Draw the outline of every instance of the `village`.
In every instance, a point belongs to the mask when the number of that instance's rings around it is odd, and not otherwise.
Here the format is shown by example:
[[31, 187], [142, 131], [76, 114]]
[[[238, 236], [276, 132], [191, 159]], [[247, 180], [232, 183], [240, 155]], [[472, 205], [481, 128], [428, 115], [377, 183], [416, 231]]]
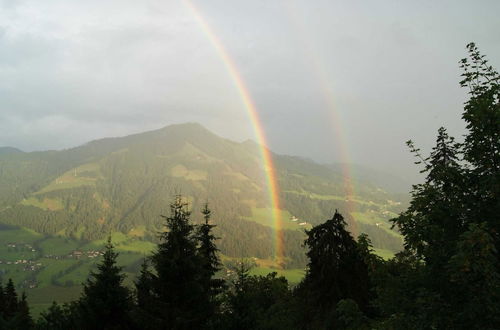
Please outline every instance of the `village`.
[[[0, 278], [6, 278], [15, 273], [22, 272], [26, 272], [31, 273], [24, 276], [24, 280], [20, 283], [21, 287], [32, 289], [38, 287], [39, 284], [36, 278], [36, 274], [45, 269], [48, 265], [44, 264], [43, 259], [62, 260], [75, 259], [79, 260], [84, 259], [93, 259], [102, 256], [104, 252], [97, 250], [88, 250], [84, 251], [80, 250], [74, 250], [69, 253], [63, 255], [47, 254], [43, 254], [42, 250], [33, 245], [22, 242], [8, 242], [6, 245], [6, 254], [4, 254], [4, 259], [0, 259]], [[16, 254], [17, 259], [11, 257]], [[10, 254], [11, 258], [7, 258]]]

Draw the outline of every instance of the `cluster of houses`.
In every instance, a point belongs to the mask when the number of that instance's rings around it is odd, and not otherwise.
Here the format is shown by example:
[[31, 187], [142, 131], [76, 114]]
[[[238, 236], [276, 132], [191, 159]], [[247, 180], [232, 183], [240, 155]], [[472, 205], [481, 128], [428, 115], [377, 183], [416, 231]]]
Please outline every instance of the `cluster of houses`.
[[29, 244], [24, 243], [10, 242], [11, 243], [7, 243], [7, 247], [10, 248], [25, 250], [27, 250], [31, 252], [36, 252], [36, 249], [32, 246]]
[[62, 259], [74, 258], [79, 259], [83, 257], [90, 258], [95, 258], [103, 255], [104, 253], [100, 251], [94, 250], [83, 251], [77, 250], [75, 250], [66, 255], [56, 255], [48, 254], [43, 256], [46, 258], [53, 259], [57, 260]]
[[74, 250], [76, 251], [72, 251], [69, 255], [69, 257], [77, 258], [78, 259], [82, 257], [93, 258], [95, 258], [103, 255], [104, 253], [100, 251], [92, 250], [84, 251]]
[[22, 271], [32, 271], [32, 272], [36, 271], [42, 267], [42, 263], [31, 260], [23, 259], [19, 259], [15, 261], [6, 261], [0, 260], [0, 264], [5, 265], [21, 265], [23, 266]]
[[[298, 222], [299, 220], [298, 218], [292, 215], [290, 219], [293, 222]], [[298, 223], [299, 226], [303, 226], [307, 225], [307, 222], [302, 222]]]

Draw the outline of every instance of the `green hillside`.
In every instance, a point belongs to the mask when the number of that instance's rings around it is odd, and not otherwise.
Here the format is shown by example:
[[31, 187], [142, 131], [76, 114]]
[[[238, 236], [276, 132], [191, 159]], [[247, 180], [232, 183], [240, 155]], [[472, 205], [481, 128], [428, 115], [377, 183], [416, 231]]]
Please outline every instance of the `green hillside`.
[[[120, 261], [131, 275], [135, 273], [142, 258], [153, 250], [163, 227], [161, 214], [168, 214], [170, 201], [175, 194], [182, 194], [187, 198], [193, 211], [194, 222], [202, 220], [199, 212], [203, 204], [208, 201], [212, 210], [220, 251], [228, 258], [257, 258], [262, 261], [254, 272], [263, 272], [278, 266], [273, 262], [275, 229], [258, 145], [252, 142], [237, 143], [217, 136], [196, 123], [170, 126], [159, 130], [118, 138], [110, 138], [94, 141], [69, 150], [25, 153], [8, 149], [0, 154], [0, 269], [3, 277], [14, 277], [20, 285], [28, 288], [61, 287], [72, 287], [82, 282], [94, 265], [106, 235], [113, 232], [113, 240], [121, 254]], [[294, 280], [304, 270], [305, 260], [303, 247], [304, 231], [332, 216], [336, 208], [344, 214], [354, 234], [365, 232], [369, 234], [376, 248], [385, 256], [401, 249], [401, 236], [390, 228], [388, 220], [402, 210], [404, 202], [398, 195], [385, 191], [365, 179], [351, 181], [351, 195], [347, 196], [341, 172], [333, 166], [324, 166], [302, 158], [273, 154], [280, 191], [282, 227], [284, 231], [286, 264], [282, 274], [289, 274]]]

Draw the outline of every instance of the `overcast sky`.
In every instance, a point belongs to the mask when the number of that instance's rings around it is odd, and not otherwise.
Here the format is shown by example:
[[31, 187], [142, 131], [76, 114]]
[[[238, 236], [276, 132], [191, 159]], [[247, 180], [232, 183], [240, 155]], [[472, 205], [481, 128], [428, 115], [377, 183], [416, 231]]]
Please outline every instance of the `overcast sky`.
[[[425, 149], [432, 147], [438, 126], [444, 125], [457, 137], [465, 132], [459, 115], [467, 92], [459, 88], [458, 60], [466, 55], [465, 44], [474, 40], [493, 66], [500, 70], [500, 1], [278, 1], [192, 0], [235, 62], [252, 95], [267, 135], [269, 147], [276, 152], [308, 157], [321, 162], [351, 161], [404, 174], [415, 170], [404, 142], [410, 138]], [[126, 135], [182, 122], [199, 122], [219, 135], [240, 141], [254, 137], [248, 115], [224, 64], [189, 7], [182, 1], [140, 1], [0, 0], [0, 145], [17, 147], [25, 151], [68, 148], [102, 137]], [[339, 143], [347, 150], [347, 158], [340, 152]]]

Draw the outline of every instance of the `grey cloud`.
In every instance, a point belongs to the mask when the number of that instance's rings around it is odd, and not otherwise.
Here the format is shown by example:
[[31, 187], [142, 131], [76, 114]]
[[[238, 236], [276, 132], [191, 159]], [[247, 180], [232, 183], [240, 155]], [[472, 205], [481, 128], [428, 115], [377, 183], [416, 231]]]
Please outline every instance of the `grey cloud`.
[[[496, 68], [500, 66], [498, 2], [486, 1], [482, 4], [426, 1], [407, 3], [396, 1], [379, 2], [283, 1], [193, 1], [236, 63], [257, 105], [271, 148], [277, 152], [300, 155], [326, 162], [342, 161], [336, 139], [342, 129], [352, 161], [380, 167], [393, 167], [404, 173], [412, 164], [403, 142], [410, 137], [426, 149], [431, 148], [438, 125], [448, 126], [453, 134], [460, 136], [465, 131], [459, 115], [466, 95], [458, 86], [458, 59], [465, 56], [465, 43], [475, 40]], [[65, 148], [104, 136], [123, 135], [185, 121], [200, 122], [221, 135], [239, 140], [254, 138], [245, 108], [223, 61], [188, 7], [178, 1], [27, 1], [0, 1], [0, 145], [9, 145], [27, 150]], [[341, 122], [332, 123], [335, 111]], [[334, 108], [328, 107], [326, 96], [334, 103]]]

